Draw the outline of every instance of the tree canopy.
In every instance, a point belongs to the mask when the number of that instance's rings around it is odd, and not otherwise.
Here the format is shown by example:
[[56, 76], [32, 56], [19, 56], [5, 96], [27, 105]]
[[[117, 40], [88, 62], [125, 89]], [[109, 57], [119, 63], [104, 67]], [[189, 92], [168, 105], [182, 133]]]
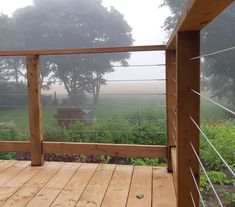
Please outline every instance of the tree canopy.
[[[235, 60], [235, 50], [228, 52], [213, 56], [205, 58], [202, 63], [203, 84], [204, 88], [211, 91], [213, 97], [224, 98], [231, 104], [235, 107], [235, 74], [234, 70]], [[235, 5], [233, 4], [216, 18], [216, 20], [212, 22], [202, 31], [201, 36], [201, 48], [202, 54], [210, 53], [211, 52], [216, 51], [234, 46], [235, 40]], [[164, 0], [163, 6], [168, 6], [173, 14], [165, 20], [164, 27], [166, 31], [172, 30], [177, 22], [187, 0]]]
[[[12, 19], [4, 15], [0, 16], [0, 28], [7, 25], [8, 30], [1, 36], [0, 43], [3, 49], [19, 49], [23, 50], [34, 49], [82, 48], [87, 47], [102, 47], [126, 45], [132, 45], [133, 41], [131, 32], [131, 28], [124, 19], [124, 16], [114, 8], [105, 8], [100, 0], [34, 0], [34, 5], [19, 9], [14, 13]], [[43, 57], [41, 62], [42, 68], [42, 75], [43, 86], [47, 87], [54, 83], [59, 81], [63, 84], [69, 95], [72, 104], [77, 104], [81, 102], [86, 93], [93, 93], [95, 103], [98, 99], [100, 85], [105, 83], [103, 76], [105, 73], [113, 71], [112, 65], [115, 61], [121, 64], [127, 64], [127, 60], [131, 54], [127, 53], [116, 53], [118, 54], [94, 55], [66, 55], [58, 57], [54, 56], [48, 57]], [[15, 64], [17, 60], [9, 61], [8, 69], [12, 67], [11, 62]], [[18, 62], [23, 63], [22, 59], [18, 59]], [[4, 23], [1, 23], [2, 18]]]

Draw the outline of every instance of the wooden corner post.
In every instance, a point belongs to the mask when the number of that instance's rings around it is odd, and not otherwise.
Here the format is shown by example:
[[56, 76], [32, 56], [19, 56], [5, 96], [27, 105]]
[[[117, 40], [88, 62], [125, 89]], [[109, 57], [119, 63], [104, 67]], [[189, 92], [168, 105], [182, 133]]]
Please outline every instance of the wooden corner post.
[[27, 71], [28, 91], [29, 109], [30, 136], [31, 152], [31, 165], [34, 166], [40, 166], [44, 164], [44, 157], [42, 151], [42, 142], [43, 138], [42, 127], [41, 106], [41, 97], [40, 76], [40, 71], [39, 56], [34, 55], [36, 56], [28, 56], [26, 57]]
[[176, 55], [176, 51], [174, 50], [166, 50], [166, 102], [167, 108], [166, 106], [167, 122], [167, 154], [168, 172], [172, 172], [172, 165], [171, 152], [171, 148], [176, 146], [176, 118], [176, 111], [175, 113], [176, 105]]
[[177, 176], [177, 207], [187, 206], [188, 207], [194, 207], [192, 199], [193, 199], [196, 207], [199, 207], [199, 195], [189, 169], [191, 168], [199, 186], [199, 164], [192, 150], [190, 143], [191, 141], [198, 154], [199, 152], [199, 143], [200, 139], [199, 132], [191, 121], [190, 116], [199, 124], [200, 114], [200, 97], [192, 93], [190, 88], [200, 92], [200, 59], [191, 60], [192, 57], [199, 56], [200, 52], [200, 31], [190, 31], [188, 32], [177, 32], [176, 48], [177, 52], [176, 54], [177, 74], [177, 141]]

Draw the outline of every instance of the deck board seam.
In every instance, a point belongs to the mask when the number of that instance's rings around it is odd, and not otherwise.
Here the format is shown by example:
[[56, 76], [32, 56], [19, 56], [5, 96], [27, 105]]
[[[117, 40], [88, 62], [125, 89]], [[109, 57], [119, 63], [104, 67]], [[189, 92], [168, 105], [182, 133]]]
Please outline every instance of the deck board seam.
[[108, 190], [110, 185], [115, 171], [116, 171], [117, 165], [115, 165], [115, 167], [113, 171], [109, 181], [106, 189], [103, 197], [101, 202], [100, 207], [102, 207], [103, 202]]
[[[11, 165], [10, 165], [5, 169], [1, 171], [0, 172], [0, 177], [2, 173], [6, 170], [18, 162], [16, 161], [14, 162], [12, 162]], [[3, 167], [5, 166], [4, 164]], [[6, 164], [7, 166], [7, 163]]]
[[[3, 204], [3, 205], [17, 193], [22, 187], [26, 185], [26, 183], [27, 183], [35, 176], [40, 172], [41, 172], [41, 170], [45, 167], [43, 166], [39, 171], [26, 182], [21, 186], [20, 187], [17, 191], [12, 194]], [[49, 163], [44, 164], [46, 165]]]
[[44, 166], [37, 172], [35, 173], [37, 174], [35, 174], [28, 180], [22, 185], [16, 190], [18, 191], [16, 191], [5, 201], [4, 202], [2, 205], [4, 205], [10, 198], [11, 200], [11, 196], [12, 198], [22, 187], [26, 185], [26, 183], [27, 183], [35, 176], [41, 171], [44, 167], [45, 166], [49, 163], [48, 162], [44, 164]]
[[[17, 171], [17, 174], [16, 174], [10, 178], [10, 179], [3, 183], [2, 182], [2, 186], [3, 186], [7, 183], [11, 181], [11, 180], [17, 176], [18, 176], [19, 172], [20, 173], [29, 166], [27, 164], [26, 166], [22, 168], [18, 173]], [[25, 162], [29, 164], [29, 161], [23, 161]], [[19, 161], [18, 161], [15, 163], [13, 164], [19, 163]], [[12, 164], [11, 167], [13, 166]], [[4, 171], [5, 171], [5, 170], [4, 169]], [[1, 175], [0, 174], [0, 176], [1, 176]]]
[[80, 166], [78, 168], [71, 177], [68, 181], [63, 187], [55, 198], [51, 203], [50, 206], [55, 202], [58, 197], [62, 192], [65, 188], [75, 175], [81, 167], [83, 164], [84, 163], [80, 163]]
[[151, 166], [151, 175], [152, 173], [151, 180], [151, 207], [153, 207], [153, 166]]
[[[37, 194], [38, 196], [38, 194], [47, 184], [60, 170], [64, 165], [66, 163], [63, 163], [56, 171], [54, 174], [53, 176], [52, 174], [52, 176], [41, 188], [31, 199], [27, 202], [25, 206], [27, 206], [34, 198], [34, 196], [35, 198]], [[27, 182], [28, 183], [32, 178]], [[26, 183], [25, 184], [26, 186]]]
[[86, 189], [93, 177], [100, 164], [98, 164], [96, 168], [89, 179], [81, 194], [76, 202], [77, 203], [73, 206], [76, 207], [80, 199], [84, 193]]
[[128, 192], [127, 198], [126, 202], [125, 207], [127, 207], [130, 193], [131, 186], [132, 184], [133, 176], [135, 168], [135, 167], [134, 165], [132, 171], [131, 175], [129, 187]]

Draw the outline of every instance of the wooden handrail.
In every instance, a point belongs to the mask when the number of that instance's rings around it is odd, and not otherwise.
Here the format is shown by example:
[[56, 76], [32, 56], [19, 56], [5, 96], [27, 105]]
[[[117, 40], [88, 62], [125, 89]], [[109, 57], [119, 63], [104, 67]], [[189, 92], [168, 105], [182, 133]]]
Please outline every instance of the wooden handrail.
[[[159, 158], [166, 159], [166, 145], [145, 145], [123, 144], [115, 144], [93, 143], [86, 143], [64, 142], [52, 142], [42, 141], [42, 154], [49, 153], [69, 153], [73, 154], [92, 155], [105, 155], [125, 157], [149, 158]], [[30, 141], [0, 141], [0, 152], [30, 152]]]
[[171, 35], [167, 43], [167, 49], [175, 49], [176, 47], [176, 36], [178, 32], [189, 31], [199, 31], [201, 30], [207, 25], [232, 3], [235, 1], [233, 0], [223, 0], [219, 1], [211, 0], [188, 0], [187, 4], [183, 12], [179, 21]]
[[0, 141], [0, 152], [30, 152], [30, 142], [28, 141]]
[[43, 152], [46, 153], [71, 153], [87, 155], [107, 155], [125, 157], [151, 158], [161, 158], [165, 159], [166, 157], [166, 146], [150, 145], [145, 145], [123, 144], [115, 144], [93, 143], [80, 143], [60, 142], [43, 142]]
[[45, 55], [66, 55], [85, 54], [91, 54], [106, 53], [110, 53], [129, 52], [136, 52], [155, 51], [161, 51], [166, 49], [166, 45], [148, 45], [144, 46], [132, 46], [118, 47], [114, 47], [94, 48], [88, 48], [68, 49], [61, 49], [41, 50], [29, 50], [9, 51], [0, 51], [0, 56], [26, 56]]

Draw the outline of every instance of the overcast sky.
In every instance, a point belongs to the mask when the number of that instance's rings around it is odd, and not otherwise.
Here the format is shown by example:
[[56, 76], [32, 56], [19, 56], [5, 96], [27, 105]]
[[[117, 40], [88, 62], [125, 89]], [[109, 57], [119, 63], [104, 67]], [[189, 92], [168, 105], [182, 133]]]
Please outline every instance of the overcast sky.
[[[124, 14], [125, 18], [129, 25], [133, 28], [132, 35], [135, 40], [134, 45], [145, 45], [162, 44], [167, 39], [167, 35], [162, 27], [165, 19], [170, 13], [167, 8], [159, 8], [163, 0], [103, 0], [103, 5], [107, 7], [113, 6], [123, 14]], [[137, 68], [121, 69], [123, 68], [116, 69], [116, 72], [106, 75], [106, 79], [129, 79], [152, 78], [164, 78], [164, 68], [148, 67], [150, 68]], [[160, 52], [149, 52], [145, 53], [133, 53], [129, 61], [129, 64], [153, 64], [164, 63], [164, 53]], [[28, 5], [32, 4], [32, 0], [0, 0], [0, 11], [10, 16], [16, 9], [24, 7]], [[135, 74], [135, 77], [132, 75]]]

